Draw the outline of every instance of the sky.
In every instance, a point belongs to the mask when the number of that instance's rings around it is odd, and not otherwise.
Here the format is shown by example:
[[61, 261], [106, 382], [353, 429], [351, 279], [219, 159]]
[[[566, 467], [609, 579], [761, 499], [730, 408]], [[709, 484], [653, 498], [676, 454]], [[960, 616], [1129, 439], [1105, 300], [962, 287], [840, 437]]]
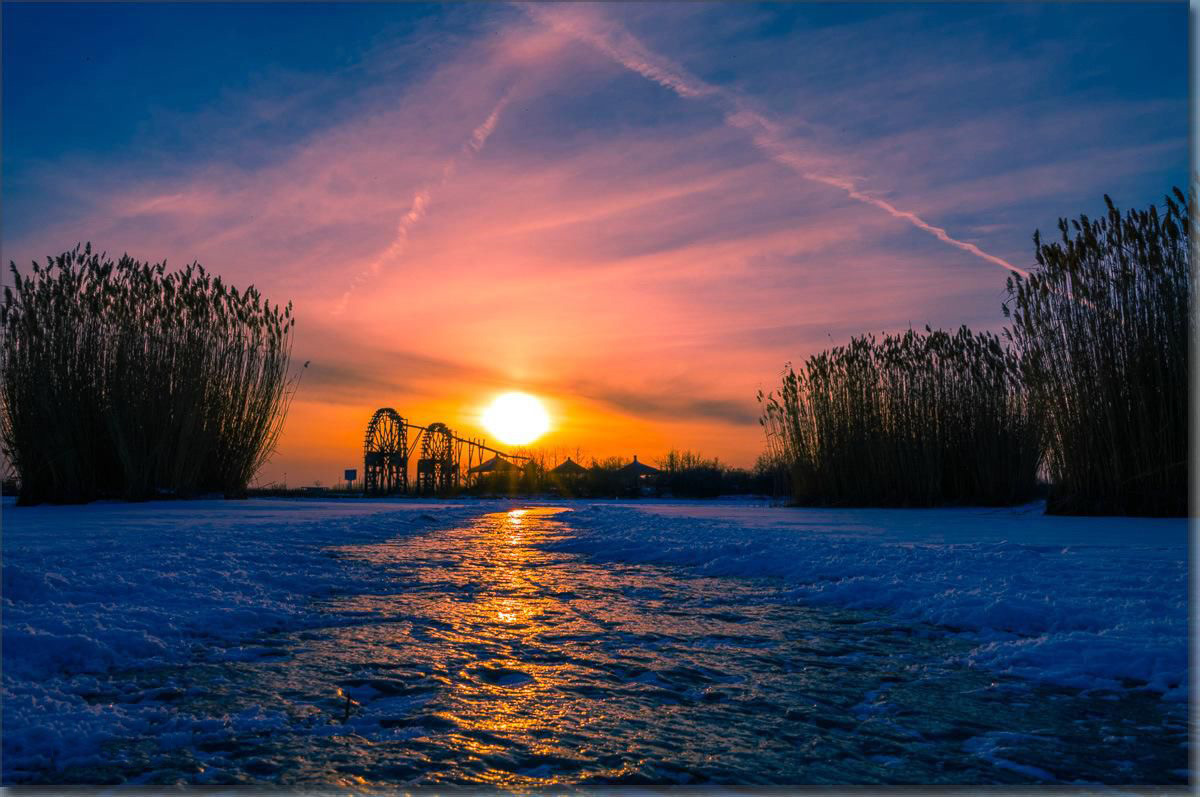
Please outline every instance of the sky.
[[21, 267], [89, 240], [98, 249], [178, 266], [197, 261], [236, 286], [255, 284], [271, 301], [294, 302], [296, 391], [277, 451], [257, 482], [330, 483], [361, 462], [362, 433], [376, 407], [391, 406], [418, 425], [441, 421], [465, 436], [487, 436], [479, 416], [495, 394], [518, 389], [543, 398], [555, 422], [540, 444], [555, 453], [654, 460], [671, 448], [687, 448], [735, 465], [751, 466], [763, 448], [756, 393], [774, 388], [784, 366], [857, 335], [934, 326], [1000, 331], [1007, 274], [1033, 268], [1032, 232], [1054, 233], [1059, 217], [1101, 213], [1106, 193], [1121, 207], [1145, 207], [1189, 180], [1186, 4], [718, 4], [4, 4], [0, 249]]

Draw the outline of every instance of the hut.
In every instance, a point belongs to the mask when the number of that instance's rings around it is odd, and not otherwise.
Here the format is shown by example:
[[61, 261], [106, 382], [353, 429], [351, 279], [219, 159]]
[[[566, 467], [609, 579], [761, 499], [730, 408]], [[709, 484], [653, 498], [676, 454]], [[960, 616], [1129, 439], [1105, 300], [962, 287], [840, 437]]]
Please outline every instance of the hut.
[[490, 459], [468, 470], [468, 477], [476, 487], [485, 491], [508, 493], [514, 492], [523, 472], [521, 467], [497, 454]]
[[589, 471], [568, 457], [566, 460], [547, 472], [549, 491], [553, 494], [577, 495], [586, 488], [586, 477]]
[[562, 478], [577, 478], [587, 474], [587, 469], [575, 462], [569, 456], [563, 462], [549, 471], [549, 474], [555, 476]]
[[648, 492], [650, 487], [649, 482], [653, 481], [652, 477], [657, 476], [661, 471], [638, 461], [637, 455], [635, 454], [631, 463], [617, 470], [617, 474], [623, 485], [636, 489], [640, 492]]
[[502, 473], [520, 473], [522, 469], [518, 466], [497, 454], [490, 459], [476, 466], [469, 469], [468, 474], [473, 475], [493, 474]]
[[656, 475], [662, 472], [658, 469], [647, 465], [638, 461], [637, 455], [634, 455], [632, 462], [616, 471], [624, 477], [640, 479], [646, 477]]

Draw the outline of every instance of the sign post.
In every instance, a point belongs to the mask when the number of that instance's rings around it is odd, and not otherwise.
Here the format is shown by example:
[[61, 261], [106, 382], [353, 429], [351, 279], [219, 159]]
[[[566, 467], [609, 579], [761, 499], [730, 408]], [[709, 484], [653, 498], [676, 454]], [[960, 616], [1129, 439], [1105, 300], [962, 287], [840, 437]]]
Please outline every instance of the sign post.
[[352, 489], [352, 484], [357, 477], [357, 469], [345, 469], [344, 474], [344, 478], [346, 481], [348, 490]]

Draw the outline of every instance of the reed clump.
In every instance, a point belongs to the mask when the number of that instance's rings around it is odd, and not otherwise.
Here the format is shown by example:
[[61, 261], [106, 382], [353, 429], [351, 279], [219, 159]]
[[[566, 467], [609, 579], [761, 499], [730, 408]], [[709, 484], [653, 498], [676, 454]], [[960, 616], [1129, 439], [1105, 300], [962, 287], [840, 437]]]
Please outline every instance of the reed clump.
[[197, 264], [169, 273], [164, 263], [143, 263], [126, 255], [116, 261], [92, 251], [90, 243], [36, 264], [25, 275], [10, 263], [14, 286], [5, 290], [0, 325], [3, 329], [0, 438], [20, 477], [20, 503], [83, 502], [107, 496], [141, 500], [164, 494], [186, 495], [219, 491], [228, 497], [244, 496], [250, 479], [271, 453], [285, 417], [289, 396], [286, 388], [294, 322], [290, 306], [271, 305], [252, 286], [241, 293]]
[[804, 504], [875, 506], [927, 506], [946, 504], [1006, 505], [1026, 501], [1036, 493], [1042, 418], [1024, 386], [1019, 358], [990, 333], [974, 333], [965, 326], [954, 333], [929, 329], [876, 338], [869, 334], [808, 358], [801, 369], [786, 368], [779, 392], [760, 396], [770, 461], [790, 463], [794, 501]]
[[1060, 241], [1044, 244], [1039, 233], [1033, 235], [1038, 269], [1028, 278], [1010, 277], [1005, 312], [1012, 320], [1007, 334], [1023, 356], [1025, 380], [1047, 419], [1046, 462], [1052, 485], [1046, 508], [1049, 513], [1088, 514], [1181, 515], [1187, 514], [1188, 386], [1188, 339], [1195, 332], [1190, 314], [1190, 199], [1176, 188], [1161, 213], [1155, 206], [1122, 214], [1106, 195], [1107, 212], [1102, 219], [1059, 220]]

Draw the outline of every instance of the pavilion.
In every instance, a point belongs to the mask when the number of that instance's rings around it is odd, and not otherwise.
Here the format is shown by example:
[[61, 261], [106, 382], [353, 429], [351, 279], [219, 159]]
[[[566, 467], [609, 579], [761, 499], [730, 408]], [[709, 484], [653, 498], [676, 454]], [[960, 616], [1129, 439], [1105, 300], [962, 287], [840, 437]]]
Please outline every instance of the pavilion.
[[468, 475], [477, 475], [499, 473], [520, 473], [523, 468], [503, 458], [497, 454], [490, 459], [480, 464], [469, 469]]
[[638, 461], [637, 455], [634, 455], [633, 461], [629, 464], [617, 470], [617, 474], [623, 480], [639, 483], [651, 476], [658, 475], [661, 471]]
[[587, 474], [587, 469], [575, 462], [568, 456], [566, 460], [548, 472], [551, 475], [566, 478], [577, 478]]

